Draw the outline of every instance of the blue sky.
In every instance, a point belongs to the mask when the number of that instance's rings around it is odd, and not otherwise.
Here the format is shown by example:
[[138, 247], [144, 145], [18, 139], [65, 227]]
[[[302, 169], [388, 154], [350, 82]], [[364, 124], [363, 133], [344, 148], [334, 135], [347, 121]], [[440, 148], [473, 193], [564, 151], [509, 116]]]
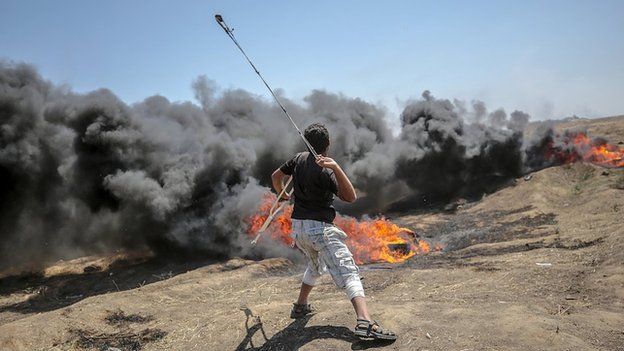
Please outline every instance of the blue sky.
[[69, 85], [76, 91], [84, 92], [103, 87], [109, 88], [126, 102], [132, 103], [154, 94], [161, 94], [172, 100], [193, 100], [191, 82], [202, 73], [224, 89], [242, 88], [265, 96], [269, 95], [230, 41], [214, 21], [213, 15], [220, 12], [234, 29], [238, 39], [272, 86], [283, 89], [285, 96], [300, 101], [311, 89], [324, 89], [384, 104], [393, 116], [398, 114], [406, 100], [419, 96], [427, 88], [437, 97], [485, 101], [490, 110], [503, 106], [508, 112], [519, 109], [530, 113], [534, 119], [568, 116], [574, 114], [591, 117], [624, 114], [624, 1], [269, 1], [126, 1], [114, 0], [50, 1], [0, 0], [0, 59], [33, 63], [48, 80]]

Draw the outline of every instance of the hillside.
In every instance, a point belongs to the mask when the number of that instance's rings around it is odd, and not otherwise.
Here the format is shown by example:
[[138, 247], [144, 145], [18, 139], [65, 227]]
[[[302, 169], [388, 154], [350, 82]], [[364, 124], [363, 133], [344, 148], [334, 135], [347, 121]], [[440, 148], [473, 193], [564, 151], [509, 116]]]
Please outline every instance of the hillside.
[[[258, 262], [236, 259], [225, 262], [159, 262], [138, 255], [80, 259], [50, 267], [46, 274], [0, 279], [0, 350], [134, 350], [358, 350], [376, 348], [387, 350], [624, 350], [624, 230], [622, 224], [624, 204], [624, 171], [578, 163], [542, 170], [495, 193], [452, 212], [407, 215], [393, 220], [416, 230], [425, 239], [446, 244], [446, 251], [415, 257], [401, 264], [377, 264], [362, 267], [363, 281], [373, 316], [400, 336], [391, 344], [359, 340], [350, 333], [355, 321], [350, 303], [326, 275], [311, 295], [318, 312], [311, 317], [294, 321], [287, 316], [297, 293], [303, 268], [286, 259], [269, 259]], [[556, 127], [588, 127], [591, 136], [606, 135], [614, 144], [624, 139], [624, 117], [606, 119], [569, 121]]]

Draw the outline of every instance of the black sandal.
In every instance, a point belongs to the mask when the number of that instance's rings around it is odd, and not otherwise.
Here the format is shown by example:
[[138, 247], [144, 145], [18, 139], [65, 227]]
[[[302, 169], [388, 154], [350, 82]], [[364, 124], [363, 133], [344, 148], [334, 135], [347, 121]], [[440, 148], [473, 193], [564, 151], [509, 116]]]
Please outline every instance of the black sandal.
[[396, 340], [397, 336], [394, 332], [387, 330], [383, 329], [376, 321], [371, 321], [363, 319], [357, 319], [357, 323], [354, 332], [356, 336], [361, 337], [378, 339], [383, 340]]
[[311, 305], [309, 304], [301, 304], [293, 303], [293, 307], [291, 311], [290, 317], [294, 319], [300, 318], [313, 312], [314, 312]]

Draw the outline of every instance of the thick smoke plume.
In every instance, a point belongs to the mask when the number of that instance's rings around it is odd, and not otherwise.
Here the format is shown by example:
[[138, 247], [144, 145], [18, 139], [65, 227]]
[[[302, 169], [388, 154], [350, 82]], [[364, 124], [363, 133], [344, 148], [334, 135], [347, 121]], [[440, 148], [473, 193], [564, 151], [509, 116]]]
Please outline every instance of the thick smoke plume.
[[[213, 83], [202, 76], [192, 84], [198, 104], [187, 102], [172, 102], [161, 96], [153, 96], [133, 105], [127, 105], [105, 88], [82, 95], [46, 81], [29, 65], [0, 62], [0, 268], [39, 263], [63, 257], [107, 251], [118, 248], [148, 247], [165, 254], [173, 249], [196, 250], [209, 255], [226, 256], [249, 252], [244, 235], [247, 218], [255, 211], [262, 196], [268, 190], [270, 173], [295, 153], [303, 150], [303, 144], [274, 103], [242, 90], [218, 91]], [[286, 107], [303, 127], [313, 122], [326, 123], [332, 136], [330, 155], [338, 161], [352, 178], [361, 198], [351, 209], [352, 214], [376, 213], [442, 204], [458, 197], [477, 197], [525, 171], [527, 166], [523, 132], [530, 116], [518, 110], [508, 115], [502, 110], [489, 111], [481, 101], [467, 103], [437, 99], [427, 92], [407, 105], [401, 115], [402, 128], [398, 137], [394, 137], [386, 122], [387, 114], [383, 108], [358, 99], [314, 90], [305, 98], [303, 106], [284, 98]]]

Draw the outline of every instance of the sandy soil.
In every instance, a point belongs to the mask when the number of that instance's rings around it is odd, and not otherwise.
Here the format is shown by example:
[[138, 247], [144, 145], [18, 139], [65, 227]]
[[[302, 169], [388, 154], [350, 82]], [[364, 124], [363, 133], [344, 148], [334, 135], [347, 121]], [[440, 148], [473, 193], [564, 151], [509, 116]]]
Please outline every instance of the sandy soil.
[[[85, 258], [51, 267], [45, 274], [0, 278], [0, 350], [277, 350], [571, 350], [624, 350], [624, 225], [624, 191], [616, 185], [624, 183], [624, 170], [608, 170], [581, 163], [538, 171], [529, 181], [518, 179], [516, 183], [452, 213], [430, 213], [394, 218], [403, 224], [415, 228], [421, 236], [448, 244], [445, 252], [416, 257], [402, 264], [362, 266], [363, 281], [374, 317], [400, 335], [394, 344], [359, 340], [350, 333], [356, 319], [343, 291], [337, 290], [326, 276], [311, 295], [318, 312], [309, 318], [292, 321], [288, 314], [299, 287], [302, 268], [285, 259], [270, 259], [259, 262], [237, 259], [226, 262], [163, 262], [137, 255], [104, 258]], [[590, 128], [621, 131], [615, 136], [624, 140], [624, 119], [616, 118]]]

